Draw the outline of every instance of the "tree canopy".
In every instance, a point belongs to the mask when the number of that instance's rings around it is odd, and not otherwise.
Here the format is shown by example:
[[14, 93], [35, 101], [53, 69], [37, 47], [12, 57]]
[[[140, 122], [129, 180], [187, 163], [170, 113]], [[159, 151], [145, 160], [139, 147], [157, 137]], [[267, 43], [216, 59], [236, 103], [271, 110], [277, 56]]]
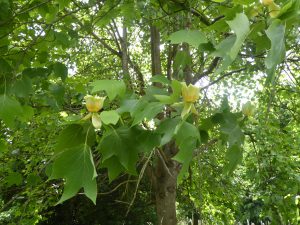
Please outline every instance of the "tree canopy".
[[300, 100], [299, 45], [300, 1], [295, 0], [73, 0], [0, 0], [0, 209], [0, 224], [155, 224], [164, 225], [187, 224], [261, 224], [298, 224], [300, 220], [300, 155]]

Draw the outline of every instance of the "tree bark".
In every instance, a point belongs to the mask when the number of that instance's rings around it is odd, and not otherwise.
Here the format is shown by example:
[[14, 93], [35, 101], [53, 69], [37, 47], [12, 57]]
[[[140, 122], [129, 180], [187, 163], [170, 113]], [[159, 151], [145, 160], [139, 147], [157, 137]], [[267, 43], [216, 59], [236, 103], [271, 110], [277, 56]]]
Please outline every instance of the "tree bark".
[[199, 221], [200, 217], [199, 213], [195, 210], [194, 209], [193, 216], [193, 225], [199, 225]]
[[122, 54], [121, 59], [122, 63], [123, 77], [125, 81], [128, 88], [132, 86], [131, 84], [131, 80], [129, 72], [129, 65], [128, 67], [129, 61], [128, 55], [127, 38], [127, 28], [124, 23], [123, 26], [123, 38], [120, 40], [121, 44], [121, 50]]
[[176, 192], [177, 182], [178, 170], [177, 168], [178, 164], [174, 161], [170, 161], [168, 166], [164, 160], [165, 159], [159, 159], [156, 169], [156, 180], [155, 184], [156, 184], [155, 190], [157, 218], [158, 218], [158, 225], [177, 225], [176, 208]]
[[157, 75], [162, 75], [161, 63], [160, 54], [160, 34], [158, 29], [155, 25], [151, 25], [150, 27], [151, 41], [151, 52], [152, 70], [152, 76]]
[[[176, 191], [178, 171], [178, 163], [170, 159], [177, 153], [176, 148], [174, 143], [165, 146], [161, 151], [157, 150], [157, 156], [158, 158], [154, 173], [154, 183], [156, 203], [156, 208], [158, 221], [158, 225], [177, 225], [176, 210]], [[150, 26], [151, 42], [151, 46], [152, 76], [158, 75], [162, 75], [161, 61], [160, 54], [160, 34], [158, 28], [152, 24]], [[161, 87], [161, 83], [154, 83], [154, 86]], [[157, 117], [162, 120], [165, 115], [164, 115], [162, 114]]]
[[157, 158], [158, 156], [157, 162], [154, 173], [155, 173], [155, 181], [154, 183], [155, 187], [156, 209], [157, 211], [158, 225], [177, 225], [176, 208], [176, 197], [177, 179], [180, 169], [180, 164], [176, 161], [172, 160], [172, 158], [178, 151], [178, 150], [174, 142], [171, 142], [164, 147], [162, 151], [157, 151]]

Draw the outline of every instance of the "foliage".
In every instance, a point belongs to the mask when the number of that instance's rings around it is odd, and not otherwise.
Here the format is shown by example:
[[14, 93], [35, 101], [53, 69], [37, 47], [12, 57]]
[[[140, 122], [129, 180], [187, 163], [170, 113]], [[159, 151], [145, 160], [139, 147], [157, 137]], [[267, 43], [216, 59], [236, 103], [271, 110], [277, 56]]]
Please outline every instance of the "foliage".
[[[208, 1], [187, 0], [105, 1], [56, 0], [52, 1], [20, 1], [0, 0], [0, 223], [11, 224], [49, 224], [61, 216], [60, 209], [70, 213], [83, 210], [75, 219], [66, 212], [67, 223], [107, 224], [108, 219], [104, 214], [115, 214], [114, 225], [125, 221], [131, 214], [133, 219], [126, 224], [154, 223], [153, 208], [143, 206], [154, 202], [158, 203], [158, 190], [171, 174], [177, 183], [179, 218], [183, 221], [196, 218], [207, 224], [226, 224], [267, 221], [273, 224], [298, 224], [300, 219], [299, 190], [299, 104], [299, 32], [300, 2], [296, 0], [261, 1], [256, 0]], [[127, 202], [126, 207], [110, 203], [118, 198]], [[103, 210], [101, 217], [89, 220], [89, 211], [94, 215]], [[108, 209], [100, 205], [106, 201], [110, 201]], [[100, 195], [111, 190], [116, 195]], [[72, 209], [72, 201], [78, 205]], [[124, 182], [127, 188], [120, 189]], [[83, 199], [83, 194], [92, 201]], [[93, 100], [91, 108], [89, 98]]]

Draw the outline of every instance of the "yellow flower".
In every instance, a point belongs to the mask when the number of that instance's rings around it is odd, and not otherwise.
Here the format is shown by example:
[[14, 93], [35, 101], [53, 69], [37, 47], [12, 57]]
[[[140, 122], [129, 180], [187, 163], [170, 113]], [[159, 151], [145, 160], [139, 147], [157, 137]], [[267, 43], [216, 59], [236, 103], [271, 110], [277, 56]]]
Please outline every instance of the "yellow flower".
[[99, 114], [97, 113], [93, 113], [92, 116], [92, 122], [93, 126], [97, 129], [100, 129], [102, 125], [102, 122]]
[[280, 8], [281, 10], [280, 6], [279, 6], [273, 2], [268, 5], [269, 13], [269, 14], [271, 18], [276, 18], [280, 13]]
[[262, 0], [262, 4], [266, 6], [267, 6], [273, 3], [273, 0]]
[[199, 93], [200, 89], [197, 87], [191, 84], [190, 83], [188, 87], [185, 83], [182, 83], [182, 94], [184, 102], [191, 103], [195, 103], [199, 98]]
[[86, 95], [84, 98], [86, 102], [86, 107], [88, 111], [93, 113], [96, 112], [100, 111], [103, 107], [103, 104], [106, 97], [102, 97], [89, 95]]
[[253, 115], [255, 111], [255, 107], [252, 105], [250, 101], [249, 101], [242, 106], [242, 111], [244, 115], [248, 117]]

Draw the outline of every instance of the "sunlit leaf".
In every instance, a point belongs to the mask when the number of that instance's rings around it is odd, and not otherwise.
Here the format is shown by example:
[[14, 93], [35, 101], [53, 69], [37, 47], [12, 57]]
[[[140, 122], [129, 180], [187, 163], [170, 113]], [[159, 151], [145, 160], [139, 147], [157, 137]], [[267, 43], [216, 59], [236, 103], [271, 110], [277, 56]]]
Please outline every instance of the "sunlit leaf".
[[116, 110], [112, 110], [110, 111], [105, 111], [101, 112], [100, 117], [103, 123], [106, 124], [111, 124], [116, 125], [119, 120], [120, 117]]
[[211, 54], [217, 56], [224, 58], [223, 59], [222, 65], [218, 68], [217, 73], [219, 73], [225, 70], [236, 58], [241, 47], [250, 31], [250, 23], [246, 15], [242, 13], [240, 13], [236, 15], [236, 17], [232, 20], [227, 22], [231, 29], [234, 31], [235, 35], [229, 37], [224, 40], [216, 47], [216, 51]]
[[136, 110], [133, 114], [134, 120], [132, 124], [132, 126], [136, 125], [141, 122], [145, 119], [150, 120], [154, 118], [158, 113], [162, 112], [162, 111], [164, 107], [165, 106], [161, 103], [157, 102], [152, 102], [147, 104], [141, 109]]
[[175, 32], [170, 35], [169, 38], [172, 44], [179, 44], [185, 42], [196, 48], [202, 43], [207, 43], [207, 40], [204, 34], [198, 30], [181, 30], [176, 32]]
[[63, 195], [59, 201], [58, 204], [63, 202], [76, 195], [79, 190], [83, 188], [85, 195], [92, 200], [95, 205], [96, 203], [97, 191], [96, 176], [97, 176], [91, 151], [89, 145], [82, 144], [77, 146], [65, 149], [58, 153], [53, 163], [52, 168], [52, 173], [50, 179], [54, 179], [63, 178], [66, 180], [64, 187]]
[[279, 21], [281, 20], [274, 20], [266, 32], [266, 33], [268, 37], [271, 41], [271, 47], [265, 60], [265, 64], [267, 69], [267, 73], [268, 75], [266, 83], [268, 84], [273, 82], [275, 73], [275, 70], [278, 64], [282, 62], [285, 57], [285, 37], [284, 39], [285, 33], [285, 26]]
[[94, 93], [97, 92], [101, 91], [105, 91], [110, 100], [113, 100], [117, 95], [121, 97], [124, 96], [124, 95], [126, 91], [126, 86], [124, 82], [120, 80], [97, 80], [92, 83], [91, 86], [93, 86], [92, 92]]
[[15, 122], [15, 120], [21, 116], [22, 116], [23, 110], [21, 105], [17, 100], [6, 95], [0, 95], [0, 119], [2, 119], [6, 125], [10, 127], [14, 126]]
[[230, 174], [234, 171], [238, 164], [240, 164], [242, 162], [242, 158], [243, 156], [241, 147], [240, 147], [237, 145], [233, 145], [227, 150], [226, 154], [226, 158], [228, 161], [224, 168], [224, 172]]
[[161, 134], [162, 136], [160, 145], [162, 146], [169, 142], [173, 137], [175, 135], [175, 131], [178, 124], [181, 120], [180, 121], [180, 117], [176, 117], [174, 118], [170, 118], [163, 121], [159, 125], [157, 129], [157, 133]]
[[54, 74], [56, 77], [60, 77], [62, 81], [65, 81], [68, 75], [68, 68], [62, 63], [58, 62], [54, 64], [53, 67]]
[[153, 82], [155, 82], [169, 85], [170, 83], [171, 85], [171, 81], [165, 76], [161, 75], [156, 75], [152, 77], [151, 77], [150, 81]]

